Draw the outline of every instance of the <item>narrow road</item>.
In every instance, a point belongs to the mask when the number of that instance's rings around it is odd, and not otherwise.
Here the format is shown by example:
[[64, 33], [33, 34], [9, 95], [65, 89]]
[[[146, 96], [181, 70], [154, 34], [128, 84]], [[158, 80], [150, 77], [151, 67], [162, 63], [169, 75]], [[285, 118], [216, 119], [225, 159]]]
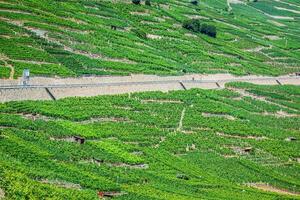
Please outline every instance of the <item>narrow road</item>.
[[174, 76], [137, 75], [121, 77], [92, 77], [70, 78], [55, 78], [35, 77], [30, 80], [30, 85], [20, 85], [22, 79], [16, 80], [0, 80], [0, 102], [24, 100], [51, 100], [77, 96], [81, 97], [103, 95], [112, 95], [136, 92], [153, 91], [160, 91], [165, 92], [173, 90], [182, 90], [194, 88], [211, 89], [217, 89], [224, 88], [226, 83], [231, 82], [246, 82], [264, 85], [285, 85], [289, 84], [294, 85], [300, 85], [300, 76], [285, 76], [275, 77], [253, 76], [247, 76], [239, 77], [228, 74], [203, 75], [195, 74], [194, 75]]

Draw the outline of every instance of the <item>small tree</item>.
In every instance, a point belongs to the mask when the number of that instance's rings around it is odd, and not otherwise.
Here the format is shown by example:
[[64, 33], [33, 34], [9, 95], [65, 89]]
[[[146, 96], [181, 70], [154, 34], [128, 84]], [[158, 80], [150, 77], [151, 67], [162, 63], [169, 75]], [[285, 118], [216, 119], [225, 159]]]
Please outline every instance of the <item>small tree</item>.
[[145, 3], [145, 5], [150, 6], [151, 6], [151, 0], [146, 0]]
[[143, 39], [147, 39], [147, 36], [146, 32], [142, 31], [144, 30], [138, 29], [132, 29], [132, 33], [133, 31], [139, 38]]
[[198, 5], [198, 0], [192, 0], [191, 3], [191, 4], [196, 5]]
[[185, 28], [194, 32], [199, 32], [201, 25], [200, 20], [194, 19], [190, 20], [188, 20], [183, 23], [183, 28]]
[[217, 33], [216, 28], [215, 26], [206, 24], [207, 23], [201, 23], [199, 19], [191, 19], [193, 20], [188, 20], [183, 23], [183, 28], [185, 28], [194, 32], [202, 33], [208, 35], [208, 36], [216, 38]]
[[216, 28], [216, 27], [211, 25], [205, 24], [206, 23], [202, 24], [201, 25], [200, 32], [209, 36], [212, 37], [216, 38], [216, 33], [217, 35]]
[[132, 3], [138, 5], [141, 3], [141, 0], [132, 0]]

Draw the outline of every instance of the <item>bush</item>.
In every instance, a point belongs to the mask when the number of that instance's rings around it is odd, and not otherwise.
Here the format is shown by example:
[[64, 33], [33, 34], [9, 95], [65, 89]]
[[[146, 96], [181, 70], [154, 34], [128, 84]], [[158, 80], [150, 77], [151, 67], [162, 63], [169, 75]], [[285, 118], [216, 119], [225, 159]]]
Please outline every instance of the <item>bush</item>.
[[132, 0], [132, 3], [138, 5], [141, 3], [141, 0]]
[[198, 5], [198, 0], [192, 0], [191, 3], [191, 4], [196, 5]]
[[188, 20], [183, 23], [183, 28], [190, 30], [194, 32], [200, 32], [201, 24], [199, 20], [193, 19], [192, 20]]
[[196, 19], [191, 19], [193, 20], [188, 20], [183, 23], [183, 28], [190, 30], [194, 32], [196, 32], [208, 35], [208, 36], [216, 38], [217, 32], [216, 28], [215, 26], [204, 23], [201, 23], [200, 20]]
[[216, 38], [216, 33], [217, 35], [216, 28], [217, 27], [210, 25], [206, 24], [202, 24], [201, 27], [200, 32], [214, 38]]
[[134, 32], [139, 38], [143, 39], [147, 39], [147, 35], [146, 32], [142, 31], [144, 30], [138, 29], [133, 29], [132, 32]]
[[151, 6], [151, 1], [150, 0], [146, 0], [145, 3], [146, 4], [144, 5]]

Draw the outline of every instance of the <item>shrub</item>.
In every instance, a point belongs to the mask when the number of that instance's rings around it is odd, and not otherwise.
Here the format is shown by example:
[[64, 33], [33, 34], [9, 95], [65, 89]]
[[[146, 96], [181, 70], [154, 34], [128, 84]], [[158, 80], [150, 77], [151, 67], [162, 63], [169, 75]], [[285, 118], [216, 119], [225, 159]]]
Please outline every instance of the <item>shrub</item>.
[[147, 39], [147, 35], [146, 32], [142, 31], [144, 30], [138, 29], [133, 29], [132, 32], [134, 32], [139, 38], [143, 39]]
[[200, 28], [201, 28], [201, 24], [199, 20], [193, 19], [192, 20], [188, 20], [183, 23], [183, 28], [190, 30], [194, 32], [199, 32]]
[[216, 38], [217, 32], [216, 28], [215, 26], [204, 23], [201, 23], [200, 20], [196, 19], [191, 19], [193, 20], [188, 20], [183, 23], [183, 28], [190, 30], [194, 32], [197, 32], [208, 35], [208, 36]]
[[151, 1], [150, 0], [146, 0], [145, 3], [146, 4], [144, 5], [151, 6]]
[[191, 3], [191, 4], [196, 5], [198, 5], [198, 0], [192, 0]]
[[132, 3], [138, 5], [141, 3], [141, 0], [132, 0]]
[[216, 38], [216, 33], [217, 35], [216, 28], [216, 27], [211, 25], [205, 24], [205, 23], [201, 25], [200, 32], [209, 36], [212, 37]]

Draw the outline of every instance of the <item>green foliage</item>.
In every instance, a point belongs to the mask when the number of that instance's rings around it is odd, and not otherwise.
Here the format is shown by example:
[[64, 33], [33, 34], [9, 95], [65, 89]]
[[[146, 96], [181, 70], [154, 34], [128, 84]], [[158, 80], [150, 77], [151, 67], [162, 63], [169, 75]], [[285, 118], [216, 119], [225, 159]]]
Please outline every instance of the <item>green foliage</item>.
[[141, 3], [141, 0], [132, 0], [132, 3], [138, 5]]
[[0, 65], [0, 78], [9, 78], [10, 74], [10, 68], [6, 67]]
[[[196, 89], [184, 91], [135, 93], [130, 95], [102, 96], [87, 98], [68, 98], [55, 101], [36, 101], [10, 102], [0, 105], [0, 187], [8, 199], [98, 199], [97, 193], [101, 191], [110, 192], [121, 192], [120, 199], [232, 199], [233, 194], [236, 199], [292, 199], [297, 196], [262, 191], [246, 186], [245, 183], [267, 183], [273, 187], [292, 192], [299, 192], [299, 144], [299, 117], [300, 113], [299, 100], [300, 89], [296, 86], [265, 86], [246, 83], [229, 83], [230, 89], [216, 90], [204, 90]], [[85, 139], [85, 144], [78, 144], [72, 137], [79, 136]], [[251, 96], [240, 96], [239, 90], [245, 90]], [[185, 112], [180, 129], [179, 124], [184, 108]], [[251, 148], [250, 152], [243, 152], [243, 148]], [[292, 141], [286, 139], [290, 137], [297, 139]], [[255, 96], [263, 97], [264, 101]], [[285, 117], [279, 114], [285, 112]]]
[[145, 0], [145, 5], [150, 6], [151, 6], [151, 0]]
[[[275, 8], [283, 8], [295, 11], [295, 7], [275, 1], [270, 2], [260, 1], [255, 3], [239, 4], [232, 5], [232, 15], [223, 10], [228, 7], [226, 1], [200, 1], [197, 6], [191, 4], [191, 0], [179, 3], [173, 0], [167, 1], [151, 1], [151, 6], [137, 6], [130, 2], [116, 1], [65, 1], [27, 1], [21, 0], [18, 2], [0, 3], [0, 17], [4, 19], [0, 23], [0, 58], [8, 63], [25, 62], [37, 65], [30, 65], [35, 75], [50, 76], [113, 75], [125, 75], [133, 73], [139, 73], [165, 75], [178, 75], [183, 74], [183, 68], [188, 73], [232, 73], [237, 75], [254, 74], [273, 75], [288, 74], [299, 71], [299, 38], [298, 13]], [[196, 24], [195, 30], [204, 34], [189, 34], [179, 25], [190, 19], [200, 19], [202, 28]], [[295, 18], [292, 20], [275, 19], [269, 16], [282, 16]], [[116, 26], [116, 30], [111, 30], [111, 25]], [[251, 52], [255, 49], [262, 49], [263, 50]], [[21, 71], [20, 64], [16, 67]], [[21, 74], [17, 73], [15, 78]], [[209, 35], [213, 37], [204, 36]]]
[[215, 26], [206, 24], [207, 23], [201, 23], [200, 20], [196, 19], [191, 19], [193, 20], [188, 20], [183, 23], [183, 28], [190, 30], [194, 32], [197, 32], [205, 34], [211, 37], [216, 38], [217, 33], [216, 28]]
[[133, 29], [132, 32], [134, 32], [139, 38], [143, 39], [147, 39], [147, 35], [146, 32], [142, 31], [144, 30], [138, 29]]

